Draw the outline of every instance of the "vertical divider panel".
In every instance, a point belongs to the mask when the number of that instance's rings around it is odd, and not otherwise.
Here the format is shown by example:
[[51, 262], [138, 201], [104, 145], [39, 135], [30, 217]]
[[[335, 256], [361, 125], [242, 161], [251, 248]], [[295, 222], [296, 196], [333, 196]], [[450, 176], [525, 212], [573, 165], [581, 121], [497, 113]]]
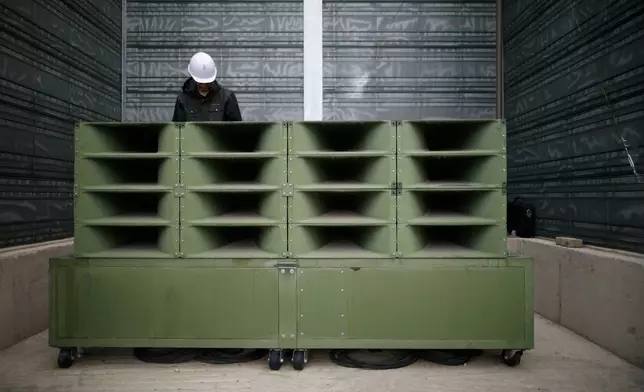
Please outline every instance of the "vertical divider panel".
[[178, 184], [177, 190], [181, 192], [178, 196], [175, 192], [177, 198], [178, 216], [178, 226], [177, 226], [179, 242], [179, 256], [181, 259], [184, 255], [183, 246], [184, 239], [183, 237], [184, 225], [184, 220], [183, 215], [185, 207], [186, 209], [185, 202], [186, 190], [183, 179], [184, 175], [183, 168], [184, 156], [183, 145], [185, 125], [178, 123], [174, 123], [177, 130], [178, 150], [179, 151], [178, 158]]
[[284, 146], [284, 156], [286, 160], [285, 186], [284, 191], [290, 190], [290, 196], [285, 194], [286, 210], [286, 242], [287, 240], [286, 249], [286, 257], [291, 257], [292, 252], [290, 248], [291, 229], [291, 225], [293, 202], [292, 191], [293, 187], [291, 183], [292, 177], [292, 158], [291, 151], [292, 129], [293, 122], [283, 122]]
[[298, 268], [294, 264], [290, 265], [284, 265], [279, 267], [278, 279], [279, 295], [278, 305], [279, 319], [279, 348], [284, 349], [292, 349], [297, 348], [298, 328], [298, 288]]
[[402, 143], [400, 139], [401, 135], [402, 121], [392, 121], [394, 138], [394, 142], [395, 176], [396, 181], [395, 204], [395, 257], [400, 257], [399, 240], [400, 222], [399, 224], [400, 195], [403, 191], [402, 184], [402, 180], [400, 174], [400, 152]]

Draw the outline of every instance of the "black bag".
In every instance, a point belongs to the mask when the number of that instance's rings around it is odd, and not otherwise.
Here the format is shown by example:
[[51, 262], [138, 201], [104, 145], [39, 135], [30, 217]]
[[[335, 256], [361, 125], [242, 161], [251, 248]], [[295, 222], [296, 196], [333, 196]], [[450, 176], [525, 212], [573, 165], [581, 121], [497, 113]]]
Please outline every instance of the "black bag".
[[529, 204], [525, 204], [521, 198], [517, 197], [512, 202], [508, 203], [507, 214], [507, 230], [509, 235], [514, 230], [517, 237], [531, 238], [535, 236], [536, 226], [536, 215], [534, 205]]

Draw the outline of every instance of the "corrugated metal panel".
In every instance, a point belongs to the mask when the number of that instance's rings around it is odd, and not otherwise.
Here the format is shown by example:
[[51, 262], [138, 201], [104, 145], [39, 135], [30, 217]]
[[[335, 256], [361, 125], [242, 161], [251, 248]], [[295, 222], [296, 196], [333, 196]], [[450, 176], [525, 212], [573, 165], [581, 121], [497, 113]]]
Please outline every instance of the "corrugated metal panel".
[[541, 0], [507, 0], [505, 7], [505, 44], [506, 116], [508, 120], [509, 198], [519, 196], [536, 205], [538, 216], [538, 236], [572, 235], [598, 245], [644, 251], [644, 134], [644, 5], [641, 0], [581, 0], [569, 1]]
[[120, 103], [121, 97], [120, 79], [121, 71], [121, 0], [3, 0], [0, 5], [0, 248], [73, 236], [72, 198], [73, 176], [73, 124], [80, 120], [119, 120], [121, 115]]
[[394, 0], [368, 1], [326, 0], [324, 4], [324, 118], [329, 119], [413, 119], [431, 117], [494, 117], [496, 94], [496, 5], [495, 0], [459, 1], [406, 1]]
[[126, 119], [134, 121], [167, 121], [171, 119], [176, 97], [188, 75], [187, 66], [190, 58], [195, 52], [205, 51], [213, 57], [218, 67], [218, 80], [225, 86], [235, 91], [245, 120], [268, 120], [301, 119], [303, 115], [303, 27], [302, 1], [158, 1], [127, 1], [127, 70]]

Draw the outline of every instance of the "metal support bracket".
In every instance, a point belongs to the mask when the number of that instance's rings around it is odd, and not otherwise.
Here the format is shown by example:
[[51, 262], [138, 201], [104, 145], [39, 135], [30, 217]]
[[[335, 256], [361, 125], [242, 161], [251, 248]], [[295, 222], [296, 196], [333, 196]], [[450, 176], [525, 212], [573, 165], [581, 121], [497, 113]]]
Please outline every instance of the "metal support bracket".
[[186, 189], [184, 184], [175, 184], [173, 188], [173, 192], [175, 197], [179, 197], [180, 198], [185, 197], [186, 193]]
[[287, 197], [292, 197], [294, 193], [294, 188], [293, 184], [283, 184], [282, 187], [282, 196]]
[[397, 196], [401, 195], [402, 193], [402, 183], [400, 182], [392, 182], [391, 185], [391, 189], [392, 195]]

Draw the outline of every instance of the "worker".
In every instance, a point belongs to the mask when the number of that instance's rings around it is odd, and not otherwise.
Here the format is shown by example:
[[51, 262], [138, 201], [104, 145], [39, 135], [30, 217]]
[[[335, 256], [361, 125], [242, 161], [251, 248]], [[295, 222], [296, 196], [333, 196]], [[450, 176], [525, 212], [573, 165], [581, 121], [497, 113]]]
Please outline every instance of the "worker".
[[212, 57], [202, 51], [192, 56], [187, 70], [191, 76], [183, 83], [182, 92], [177, 96], [172, 122], [195, 121], [243, 121], [237, 100], [234, 92], [222, 86], [216, 81], [217, 69]]

